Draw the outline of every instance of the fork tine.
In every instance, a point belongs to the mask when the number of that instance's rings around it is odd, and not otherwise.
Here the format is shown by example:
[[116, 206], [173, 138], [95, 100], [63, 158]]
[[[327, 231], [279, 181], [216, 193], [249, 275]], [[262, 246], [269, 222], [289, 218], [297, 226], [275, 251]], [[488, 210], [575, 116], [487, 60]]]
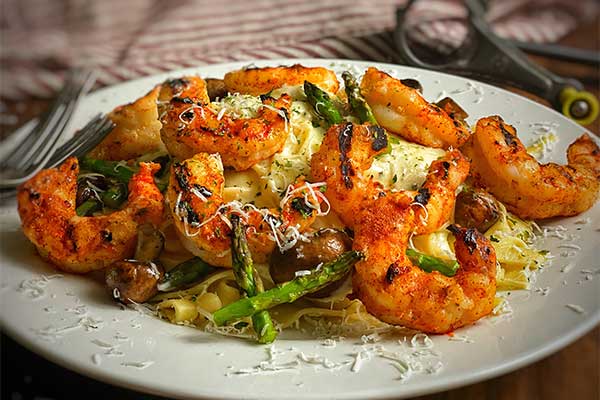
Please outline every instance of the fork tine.
[[51, 160], [38, 165], [25, 176], [20, 178], [0, 180], [0, 199], [6, 197], [11, 188], [14, 189], [20, 184], [26, 181], [38, 173], [41, 169], [54, 167], [63, 161], [68, 157], [72, 155], [79, 156], [83, 155], [101, 141], [114, 127], [114, 123], [105, 116], [99, 115], [85, 126], [82, 130], [81, 134], [73, 138], [68, 142], [61, 146], [60, 153], [52, 157]]
[[44, 167], [45, 168], [51, 168], [63, 162], [67, 157], [74, 156], [79, 157], [83, 156], [103, 140], [106, 135], [112, 131], [114, 123], [105, 116], [99, 114], [85, 126], [71, 139], [60, 147]]
[[57, 123], [52, 135], [48, 135], [48, 139], [41, 145], [43, 146], [40, 152], [32, 158], [28, 164], [23, 167], [27, 171], [32, 166], [41, 164], [43, 165], [50, 157], [58, 145], [59, 140], [62, 136], [68, 124], [75, 109], [76, 102], [68, 102], [65, 108], [64, 115]]
[[70, 119], [73, 109], [68, 104], [64, 104], [60, 109], [52, 124], [48, 124], [43, 134], [22, 160], [16, 167], [20, 171], [28, 172], [36, 164], [36, 160], [41, 157], [43, 157], [50, 151], [53, 144], [55, 144], [63, 132], [65, 123]]
[[[36, 142], [17, 165], [17, 169], [23, 170], [27, 170], [38, 163], [44, 164], [47, 160], [58, 142], [58, 140], [64, 131], [83, 92], [90, 87], [89, 83], [92, 77], [91, 71], [76, 71], [74, 81], [70, 90], [65, 93], [66, 98], [65, 105], [59, 119], [55, 120], [55, 124], [47, 126]], [[79, 81], [83, 78], [83, 82]]]
[[14, 150], [5, 161], [3, 161], [1, 165], [3, 169], [8, 168], [16, 169], [19, 162], [23, 160], [26, 153], [34, 144], [39, 138], [41, 134], [45, 131], [45, 127], [49, 124], [54, 124], [54, 120], [59, 117], [59, 110], [62, 114], [62, 103], [57, 103], [43, 115], [24, 140], [16, 146]]
[[3, 168], [10, 167], [14, 169], [18, 169], [20, 162], [26, 160], [25, 153], [26, 155], [35, 143], [46, 130], [46, 128], [53, 118], [66, 99], [66, 95], [71, 91], [74, 84], [72, 74], [69, 74], [62, 89], [61, 90], [46, 112], [41, 117], [29, 136], [21, 143], [2, 165]]
[[78, 158], [83, 156], [93, 149], [95, 147], [115, 128], [115, 124], [107, 118], [97, 127], [97, 128], [93, 135], [90, 135], [90, 139], [82, 143], [78, 148], [74, 150], [72, 155], [78, 157]]
[[[78, 89], [78, 91], [75, 97], [70, 100], [69, 106], [74, 110], [79, 103], [83, 95], [87, 93], [91, 88], [95, 82], [95, 75], [89, 72], [86, 77], [85, 82]], [[35, 161], [35, 163], [43, 167], [52, 158], [53, 154], [57, 152], [58, 141], [56, 139], [50, 150], [44, 157], [38, 156]], [[91, 120], [80, 132], [81, 134], [85, 133], [87, 129], [92, 129], [93, 125]], [[67, 120], [62, 127], [62, 130], [66, 129], [66, 127], [69, 121]], [[95, 119], [98, 119], [101, 115], [99, 113]], [[59, 139], [62, 135], [62, 134], [56, 138]], [[70, 141], [74, 139], [72, 137]], [[105, 119], [107, 117], [102, 117]], [[68, 152], [67, 155], [71, 152]]]
[[66, 142], [61, 145], [55, 152], [51, 158], [47, 163], [45, 168], [47, 168], [51, 165], [59, 164], [66, 155], [72, 153], [79, 145], [79, 143], [86, 140], [90, 133], [94, 131], [102, 119], [103, 118], [101, 114], [98, 114], [93, 118], [82, 128], [78, 131]]
[[65, 120], [68, 121], [70, 118], [74, 109], [71, 105], [79, 100], [82, 90], [90, 88], [87, 84], [91, 75], [90, 71], [74, 70], [71, 75], [66, 90], [62, 91], [59, 101], [67, 107], [62, 110], [62, 118], [54, 121], [54, 125], [46, 125], [40, 130], [42, 131], [35, 142], [22, 157], [15, 167], [21, 170], [26, 170], [35, 163], [33, 158], [40, 148], [43, 150], [39, 152], [38, 159], [53, 148], [47, 144], [55, 143], [60, 133]]

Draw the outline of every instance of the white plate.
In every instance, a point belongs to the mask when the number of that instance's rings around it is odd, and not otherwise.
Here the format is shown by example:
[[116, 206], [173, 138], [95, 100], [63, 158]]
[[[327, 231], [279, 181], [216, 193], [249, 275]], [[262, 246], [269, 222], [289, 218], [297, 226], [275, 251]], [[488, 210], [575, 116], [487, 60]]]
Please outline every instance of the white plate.
[[[67, 275], [46, 281], [41, 299], [32, 299], [30, 290], [18, 290], [30, 280], [57, 273], [40, 259], [19, 229], [19, 220], [13, 203], [1, 211], [2, 277], [0, 296], [2, 328], [12, 337], [35, 352], [60, 365], [105, 382], [147, 392], [178, 398], [259, 398], [263, 399], [336, 398], [351, 399], [416, 396], [457, 387], [502, 374], [533, 362], [567, 345], [587, 332], [599, 322], [600, 264], [597, 247], [600, 242], [600, 208], [598, 204], [583, 215], [547, 222], [546, 226], [563, 225], [570, 240], [548, 239], [542, 247], [550, 249], [555, 256], [552, 265], [539, 276], [534, 288], [550, 288], [546, 296], [543, 290], [521, 291], [511, 293], [512, 318], [486, 318], [474, 325], [457, 331], [454, 340], [444, 335], [432, 338], [435, 354], [425, 366], [441, 367], [437, 372], [424, 370], [402, 380], [392, 361], [378, 357], [363, 360], [359, 368], [352, 362], [364, 343], [359, 339], [342, 339], [332, 348], [320, 339], [278, 339], [275, 344], [275, 363], [298, 360], [299, 368], [292, 370], [260, 375], [235, 374], [270, 358], [268, 348], [249, 341], [223, 337], [168, 323], [116, 305], [97, 282], [85, 277]], [[372, 64], [403, 78], [416, 78], [423, 84], [425, 97], [431, 101], [450, 94], [469, 114], [470, 123], [483, 116], [497, 114], [516, 127], [525, 144], [530, 142], [541, 125], [551, 127], [561, 137], [548, 159], [565, 163], [565, 149], [584, 129], [550, 109], [496, 87], [453, 76], [398, 66], [360, 62], [321, 60], [272, 60], [256, 62], [257, 66], [296, 63], [331, 67], [337, 71], [349, 68], [357, 72]], [[72, 126], [81, 126], [96, 113], [133, 100], [166, 78], [196, 73], [206, 77], [219, 77], [248, 63], [233, 63], [178, 71], [125, 83], [93, 93], [84, 100]], [[413, 353], [409, 343], [400, 344], [398, 338], [366, 346], [381, 345], [393, 352], [398, 351], [405, 355]], [[318, 354], [340, 368], [329, 368], [300, 360], [299, 352], [307, 356]], [[567, 304], [580, 306], [582, 313], [569, 308]], [[574, 267], [561, 272], [567, 263]], [[581, 251], [570, 250], [578, 245]]]

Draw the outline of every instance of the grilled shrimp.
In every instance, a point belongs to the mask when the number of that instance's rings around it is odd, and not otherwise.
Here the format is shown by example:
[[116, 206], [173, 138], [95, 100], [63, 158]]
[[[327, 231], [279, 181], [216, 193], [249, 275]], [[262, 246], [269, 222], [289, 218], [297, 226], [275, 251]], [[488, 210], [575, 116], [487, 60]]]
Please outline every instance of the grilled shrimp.
[[160, 89], [160, 85], [152, 89], [149, 93], [132, 103], [115, 108], [108, 116], [115, 125], [112, 131], [88, 154], [91, 158], [116, 161], [134, 159], [146, 154], [166, 150], [160, 136], [161, 124], [158, 120], [158, 114], [156, 104]]
[[[286, 94], [277, 99], [266, 96], [261, 96], [262, 105], [254, 118], [235, 118], [223, 113], [218, 113], [210, 107], [205, 82], [199, 78], [194, 81], [190, 81], [187, 89], [164, 105], [164, 110], [161, 114], [162, 129], [161, 136], [170, 154], [180, 159], [187, 159], [200, 152], [219, 153], [225, 166], [232, 167], [238, 171], [247, 169], [258, 162], [281, 150], [288, 136], [289, 115], [291, 107], [291, 98]], [[192, 86], [196, 86], [196, 94], [191, 97], [181, 97], [192, 91]], [[197, 93], [203, 94], [199, 98]]]
[[230, 92], [236, 92], [244, 94], [259, 95], [268, 93], [285, 85], [293, 86], [298, 85], [302, 85], [305, 80], [315, 84], [325, 91], [335, 94], [339, 89], [339, 83], [334, 72], [322, 67], [307, 67], [297, 64], [292, 66], [267, 67], [263, 68], [251, 68], [243, 69], [227, 73], [224, 77], [224, 81], [227, 88]]
[[447, 228], [456, 236], [455, 251], [460, 267], [455, 277], [448, 277], [436, 272], [428, 273], [412, 264], [405, 254], [409, 238], [417, 219], [415, 206], [410, 206], [410, 199], [403, 204], [387, 196], [378, 199], [362, 212], [355, 230], [354, 249], [364, 252], [366, 258], [356, 264], [353, 276], [353, 291], [364, 304], [367, 310], [382, 321], [430, 333], [445, 333], [474, 322], [492, 311], [496, 289], [496, 257], [494, 249], [488, 239], [474, 229], [467, 229], [452, 224]]
[[457, 150], [450, 151], [440, 159], [432, 162], [425, 182], [418, 191], [391, 192], [384, 190], [382, 186], [364, 172], [369, 169], [374, 156], [387, 147], [387, 137], [384, 129], [371, 125], [355, 125], [349, 123], [333, 126], [327, 131], [319, 151], [313, 154], [311, 161], [311, 174], [314, 180], [327, 182], [326, 195], [333, 209], [347, 226], [353, 227], [358, 223], [356, 219], [362, 209], [371, 205], [377, 198], [385, 196], [401, 203], [407, 198], [418, 206], [417, 215], [420, 221], [416, 226], [416, 233], [423, 234], [437, 231], [452, 216], [458, 186], [466, 179], [469, 169], [469, 164], [465, 157]]
[[198, 153], [193, 157], [172, 166], [167, 194], [167, 199], [177, 232], [184, 246], [192, 253], [213, 265], [227, 267], [231, 267], [230, 240], [231, 229], [228, 217], [233, 214], [239, 215], [248, 227], [246, 232], [253, 257], [257, 262], [265, 262], [277, 243], [282, 250], [292, 246], [300, 236], [300, 232], [309, 227], [320, 212], [320, 206], [323, 196], [318, 190], [313, 190], [310, 184], [300, 181], [288, 191], [281, 203], [281, 210], [260, 209], [250, 204], [245, 205], [238, 202], [224, 203], [222, 195], [224, 185], [223, 166], [219, 154]]
[[111, 132], [88, 154], [92, 158], [117, 161], [137, 158], [147, 154], [167, 150], [161, 139], [161, 123], [158, 118], [164, 110], [165, 106], [173, 97], [180, 96], [189, 97], [205, 103], [209, 102], [205, 84], [201, 78], [194, 76], [188, 76], [177, 79], [170, 79], [161, 84], [154, 87], [149, 93], [132, 103], [115, 108], [108, 116], [115, 126]]
[[176, 98], [188, 98], [196, 102], [206, 104], [210, 102], [208, 94], [206, 81], [198, 76], [184, 76], [184, 77], [166, 80], [161, 86], [157, 101], [158, 105], [158, 112], [161, 117], [171, 99]]
[[541, 165], [535, 158], [528, 154], [525, 147], [517, 137], [515, 129], [497, 116], [479, 119], [473, 139], [464, 146], [465, 155], [472, 159], [472, 176], [476, 184], [484, 187], [506, 205], [509, 210], [522, 218], [540, 219], [561, 216], [569, 216], [576, 215], [590, 208], [598, 197], [600, 185], [600, 149], [588, 135], [583, 135], [569, 146], [567, 153], [568, 165], [561, 165], [550, 163]]
[[371, 67], [365, 73], [361, 82], [361, 91], [367, 102], [371, 107], [375, 117], [380, 125], [388, 130], [401, 136], [409, 141], [430, 147], [439, 148], [459, 147], [466, 142], [471, 135], [468, 128], [459, 116], [448, 113], [436, 105], [428, 103], [417, 90], [405, 85], [400, 81], [383, 72]]
[[159, 164], [141, 163], [139, 172], [134, 175], [129, 183], [129, 198], [123, 209], [109, 214], [99, 216], [81, 217], [76, 215], [76, 205], [77, 177], [79, 170], [77, 159], [72, 157], [59, 167], [41, 171], [18, 189], [18, 209], [24, 233], [35, 246], [42, 257], [48, 260], [62, 270], [75, 273], [84, 273], [103, 268], [119, 260], [131, 257], [135, 249], [138, 226], [145, 223], [160, 224], [163, 212], [163, 197], [154, 182], [153, 176], [160, 168]]

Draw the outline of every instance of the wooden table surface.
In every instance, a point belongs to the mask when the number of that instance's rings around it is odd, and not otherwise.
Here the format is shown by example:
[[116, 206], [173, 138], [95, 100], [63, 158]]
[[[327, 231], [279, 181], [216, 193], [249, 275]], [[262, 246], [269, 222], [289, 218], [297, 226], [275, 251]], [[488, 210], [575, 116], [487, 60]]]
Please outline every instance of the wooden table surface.
[[[600, 399], [600, 326], [596, 328], [566, 348], [534, 364], [503, 376], [457, 389], [433, 395], [419, 397], [418, 400], [449, 400], [454, 399], [467, 400], [474, 399], [519, 400]], [[586, 85], [586, 89], [600, 96], [599, 69], [535, 57], [535, 61], [542, 64], [555, 73], [580, 79]], [[16, 115], [15, 121], [3, 120], [0, 124], [0, 138], [4, 136], [16, 126], [42, 111], [47, 104], [46, 101], [30, 101], [24, 103], [12, 102], [5, 102], [9, 113]], [[559, 43], [563, 44], [600, 51], [600, 19], [596, 18], [591, 22], [581, 26]], [[147, 399], [151, 397], [115, 388], [116, 393], [109, 394], [110, 398], [133, 399]], [[600, 121], [596, 121], [589, 129], [600, 137]], [[18, 358], [25, 357], [26, 350], [17, 349]], [[3, 378], [7, 364], [3, 353]], [[75, 375], [65, 371], [73, 380]], [[105, 389], [100, 392], [109, 395]], [[10, 341], [5, 338], [2, 342]], [[88, 378], [78, 377], [84, 380]]]

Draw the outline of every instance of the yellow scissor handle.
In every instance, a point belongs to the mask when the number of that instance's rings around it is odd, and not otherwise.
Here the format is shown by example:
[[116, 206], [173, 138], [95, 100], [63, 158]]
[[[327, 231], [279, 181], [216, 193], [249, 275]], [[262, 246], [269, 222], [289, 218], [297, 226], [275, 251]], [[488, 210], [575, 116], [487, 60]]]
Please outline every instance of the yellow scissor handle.
[[561, 110], [564, 115], [572, 119], [582, 125], [588, 125], [595, 121], [599, 113], [600, 107], [598, 99], [595, 95], [587, 91], [580, 91], [573, 87], [565, 87], [560, 93], [559, 98], [561, 106]]

